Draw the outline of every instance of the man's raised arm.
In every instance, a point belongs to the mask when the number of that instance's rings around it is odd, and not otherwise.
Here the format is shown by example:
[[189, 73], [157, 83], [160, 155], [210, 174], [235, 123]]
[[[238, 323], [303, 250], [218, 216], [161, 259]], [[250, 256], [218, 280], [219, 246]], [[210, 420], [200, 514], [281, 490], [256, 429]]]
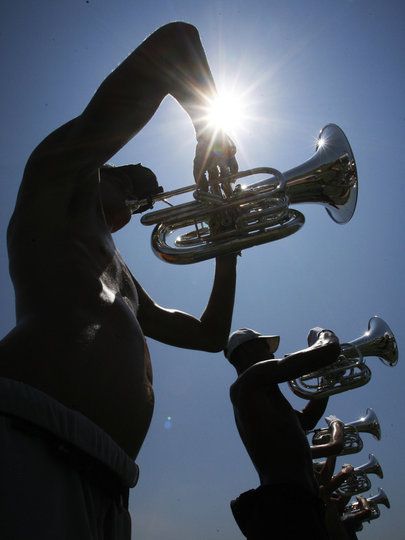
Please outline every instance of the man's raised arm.
[[[28, 163], [28, 170], [35, 173], [46, 161], [46, 169], [41, 170], [42, 175], [51, 178], [71, 177], [74, 172], [82, 177], [90, 174], [106, 162], [135, 135], [140, 131], [151, 118], [166, 95], [171, 94], [190, 116], [196, 131], [197, 139], [204, 140], [213, 136], [205, 131], [204, 110], [209, 102], [216, 94], [215, 84], [196, 28], [188, 23], [176, 22], [165, 25], [153, 33], [114, 70], [102, 83], [83, 113], [48, 136], [34, 151]], [[205, 142], [197, 151], [198, 174], [202, 174], [209, 167], [222, 167], [226, 161], [231, 173], [238, 169], [234, 158], [235, 148], [229, 138], [223, 135], [219, 138], [221, 152], [214, 154]]]

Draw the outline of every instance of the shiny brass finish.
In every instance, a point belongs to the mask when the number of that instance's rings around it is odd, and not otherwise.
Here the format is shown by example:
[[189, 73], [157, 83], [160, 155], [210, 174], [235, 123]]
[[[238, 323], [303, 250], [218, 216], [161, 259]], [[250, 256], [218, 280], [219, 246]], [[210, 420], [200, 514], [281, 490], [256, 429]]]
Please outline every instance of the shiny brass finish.
[[369, 461], [361, 466], [354, 468], [353, 474], [342, 483], [338, 489], [338, 491], [341, 495], [350, 496], [368, 491], [371, 487], [371, 482], [367, 475], [374, 474], [383, 479], [383, 471], [378, 461], [373, 454], [369, 454]]
[[[363, 442], [359, 434], [360, 433], [368, 433], [374, 436], [377, 440], [381, 440], [381, 428], [376, 414], [373, 409], [367, 408], [365, 416], [358, 418], [356, 421], [350, 422], [344, 425], [344, 437], [343, 448], [339, 455], [345, 455], [357, 453], [361, 451], [363, 447]], [[328, 444], [330, 440], [330, 432], [329, 428], [315, 430], [312, 439], [312, 445]]]
[[[315, 153], [308, 161], [283, 173], [273, 168], [263, 167], [243, 171], [221, 180], [223, 188], [207, 193], [196, 190], [194, 185], [157, 195], [153, 200], [165, 200], [172, 196], [194, 191], [194, 201], [147, 213], [140, 219], [144, 225], [155, 225], [152, 235], [152, 247], [156, 255], [166, 262], [177, 264], [190, 264], [280, 239], [296, 232], [304, 224], [305, 218], [301, 212], [289, 208], [289, 204], [313, 203], [323, 205], [331, 218], [341, 224], [350, 221], [356, 207], [358, 179], [355, 161], [349, 142], [341, 129], [332, 123], [320, 130]], [[271, 175], [264, 180], [244, 186], [238, 185], [232, 187], [237, 180], [259, 174]]]
[[362, 386], [368, 383], [371, 377], [371, 371], [365, 363], [365, 357], [376, 356], [386, 365], [395, 366], [398, 360], [398, 349], [395, 337], [388, 325], [382, 318], [375, 316], [369, 320], [368, 329], [362, 336], [350, 342], [341, 344], [341, 354], [338, 361], [324, 369], [303, 376], [289, 382], [290, 389], [297, 395], [305, 399], [326, 397]]
[[[378, 488], [378, 492], [376, 495], [366, 498], [371, 510], [371, 516], [368, 516], [361, 521], [370, 521], [376, 519], [380, 516], [380, 511], [378, 505], [382, 504], [388, 508], [390, 508], [390, 503], [388, 498], [385, 492], [382, 488]], [[354, 515], [361, 510], [358, 502], [355, 502], [345, 507], [343, 515], [347, 515], [349, 514]]]
[[358, 354], [361, 358], [369, 356], [376, 356], [385, 364], [389, 366], [396, 366], [398, 359], [398, 349], [396, 341], [392, 331], [386, 322], [380, 317], [374, 316], [369, 320], [368, 329], [362, 336], [357, 339], [343, 345], [345, 357], [356, 357]]

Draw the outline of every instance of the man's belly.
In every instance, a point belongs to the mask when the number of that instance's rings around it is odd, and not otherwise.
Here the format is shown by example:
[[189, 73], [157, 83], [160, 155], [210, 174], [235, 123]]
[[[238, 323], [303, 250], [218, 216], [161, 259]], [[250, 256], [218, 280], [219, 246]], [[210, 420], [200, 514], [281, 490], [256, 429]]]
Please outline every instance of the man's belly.
[[102, 310], [98, 309], [97, 318], [85, 313], [53, 313], [51, 317], [26, 319], [0, 343], [0, 376], [18, 380], [41, 390], [70, 408], [79, 411], [101, 427], [133, 458], [138, 453], [148, 429], [153, 410], [152, 374], [148, 348], [136, 317], [123, 306], [117, 304]]

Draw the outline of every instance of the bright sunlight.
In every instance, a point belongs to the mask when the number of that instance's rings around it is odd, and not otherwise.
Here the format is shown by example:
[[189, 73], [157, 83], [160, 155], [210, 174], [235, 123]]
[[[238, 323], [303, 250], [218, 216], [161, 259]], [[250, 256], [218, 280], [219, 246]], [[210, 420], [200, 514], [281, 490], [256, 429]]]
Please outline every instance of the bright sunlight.
[[205, 117], [209, 126], [217, 130], [222, 130], [228, 133], [232, 133], [242, 126], [246, 116], [245, 114], [246, 106], [241, 96], [239, 96], [230, 92], [222, 93], [212, 100], [207, 108], [207, 113]]

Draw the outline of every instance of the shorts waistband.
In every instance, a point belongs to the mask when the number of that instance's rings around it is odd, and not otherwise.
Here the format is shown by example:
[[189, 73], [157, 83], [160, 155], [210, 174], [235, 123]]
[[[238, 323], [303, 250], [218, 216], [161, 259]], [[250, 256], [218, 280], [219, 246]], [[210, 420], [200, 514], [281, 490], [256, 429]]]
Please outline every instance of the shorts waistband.
[[139, 474], [138, 467], [114, 440], [104, 431], [81, 413], [70, 409], [41, 391], [23, 383], [9, 379], [0, 378], [0, 413], [25, 421], [51, 434], [62, 442], [77, 449], [84, 454], [100, 463], [116, 476], [123, 488], [130, 488], [136, 485]]

